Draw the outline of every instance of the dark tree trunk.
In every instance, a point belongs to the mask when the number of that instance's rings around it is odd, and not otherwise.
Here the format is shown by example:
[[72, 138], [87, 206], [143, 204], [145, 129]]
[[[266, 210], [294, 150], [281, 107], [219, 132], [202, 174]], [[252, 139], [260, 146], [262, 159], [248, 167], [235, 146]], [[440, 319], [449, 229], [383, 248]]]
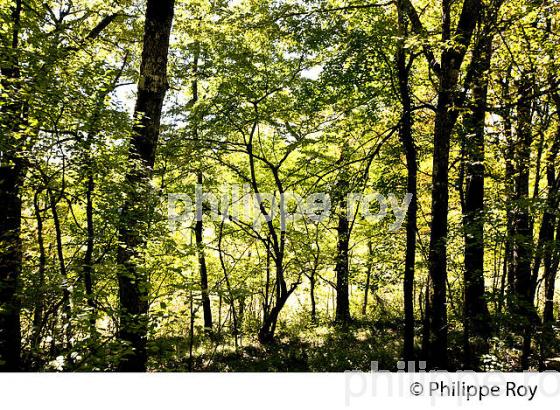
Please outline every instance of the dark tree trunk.
[[[480, 1], [475, 0], [465, 0], [456, 33], [457, 39], [461, 46], [445, 49], [442, 53], [440, 67], [438, 101], [435, 120], [432, 185], [432, 212], [431, 231], [429, 251], [429, 269], [432, 285], [432, 290], [430, 308], [430, 366], [436, 368], [443, 369], [447, 368], [447, 300], [446, 296], [447, 276], [447, 244], [448, 226], [447, 219], [448, 209], [449, 161], [450, 139], [457, 116], [457, 112], [453, 108], [456, 96], [459, 72], [475, 26], [479, 16]], [[450, 0], [444, 0], [442, 4], [442, 40], [448, 42], [451, 38], [451, 4]]]
[[20, 198], [21, 176], [17, 168], [6, 166], [0, 168], [0, 227], [0, 371], [15, 371], [20, 370], [21, 342], [20, 317], [20, 302], [18, 294], [18, 280], [21, 272], [22, 254], [22, 245], [20, 236], [21, 212], [21, 202]]
[[88, 172], [86, 186], [86, 235], [87, 233], [86, 248], [83, 264], [83, 277], [87, 304], [89, 309], [89, 314], [90, 330], [93, 336], [96, 332], [96, 321], [97, 315], [96, 310], [96, 306], [93, 293], [93, 258], [95, 233], [93, 215], [93, 194], [95, 186], [91, 161], [88, 165]]
[[349, 223], [347, 216], [341, 214], [338, 218], [337, 234], [338, 236], [337, 244], [336, 267], [336, 305], [335, 322], [343, 325], [348, 324], [351, 320], [349, 305], [349, 263], [348, 259], [350, 230]]
[[310, 291], [311, 313], [311, 321], [313, 324], [317, 323], [316, 307], [315, 290], [316, 282], [315, 271], [312, 271], [309, 277], [310, 283]]
[[[543, 259], [544, 269], [544, 287], [545, 299], [543, 313], [541, 350], [543, 359], [550, 354], [554, 339], [554, 303], [555, 285], [558, 267], [557, 256], [560, 249], [558, 232], [560, 229], [560, 219], [556, 216], [559, 211], [560, 197], [559, 193], [560, 189], [560, 177], [556, 171], [556, 166], [558, 155], [560, 148], [560, 124], [557, 126], [555, 139], [549, 151], [547, 162], [547, 172], [548, 194], [546, 205], [541, 226], [541, 231], [539, 237], [539, 249]], [[553, 99], [558, 115], [560, 107], [560, 94], [553, 92]], [[538, 275], [538, 266], [535, 260], [533, 276]]]
[[[263, 323], [258, 333], [258, 339], [261, 344], [269, 344], [273, 342], [277, 323], [280, 313], [289, 297], [297, 287], [299, 282], [292, 283], [289, 289], [285, 277], [284, 264], [284, 260], [286, 241], [286, 232], [280, 226], [280, 231], [275, 227], [273, 221], [272, 216], [267, 210], [263, 202], [259, 189], [255, 167], [255, 156], [253, 152], [253, 140], [258, 124], [258, 106], [256, 103], [255, 108], [257, 115], [253, 124], [246, 146], [249, 162], [251, 185], [256, 196], [260, 212], [266, 221], [269, 237], [266, 244], [267, 252], [272, 252], [270, 256], [274, 259], [275, 269], [275, 286], [276, 294], [274, 304], [272, 295], [269, 304], [268, 297], [265, 297], [265, 305], [271, 306], [270, 311], [265, 307], [263, 316]], [[285, 192], [284, 188], [279, 176], [278, 167], [270, 167], [279, 194], [283, 196]], [[267, 286], [269, 284], [267, 271]]]
[[43, 326], [44, 296], [43, 298], [44, 289], [46, 266], [46, 255], [44, 243], [43, 224], [43, 218], [39, 203], [39, 191], [37, 191], [34, 196], [34, 211], [37, 223], [37, 241], [39, 249], [39, 262], [38, 277], [35, 287], [34, 285], [35, 304], [33, 314], [31, 345], [31, 355], [33, 356], [37, 355], [41, 342], [41, 333]]
[[[280, 260], [276, 262], [276, 275], [277, 279], [276, 284], [277, 294], [275, 303], [270, 310], [270, 311], [265, 317], [262, 325], [259, 331], [258, 336], [259, 342], [262, 344], [271, 344], [274, 340], [274, 336], [279, 315], [289, 297], [295, 288], [295, 287], [290, 288], [290, 290], [287, 289], [283, 280], [284, 274], [283, 271], [283, 263], [281, 258]], [[279, 280], [279, 278], [283, 279]]]
[[424, 305], [424, 313], [422, 317], [422, 333], [421, 356], [425, 358], [429, 357], [430, 328], [429, 316], [430, 318], [430, 286], [429, 281], [426, 284], [425, 290], [425, 294], [423, 298], [421, 297], [419, 301], [419, 306]]
[[[208, 279], [207, 266], [205, 257], [203, 237], [203, 224], [202, 217], [196, 221], [195, 228], [195, 238], [198, 257], [200, 278], [203, 313], [204, 326], [207, 332], [211, 332], [213, 324], [212, 317], [211, 303], [209, 295]], [[193, 67], [193, 74], [194, 78], [192, 82], [192, 103], [195, 104], [198, 100], [198, 80], [196, 76], [198, 72], [199, 46], [195, 44]], [[195, 117], [192, 124], [193, 130], [193, 139], [200, 144], [197, 121]], [[200, 165], [197, 171], [197, 183], [202, 189], [203, 177], [202, 166]], [[199, 157], [201, 160], [204, 156], [200, 145], [199, 148]]]
[[351, 319], [349, 297], [349, 247], [351, 228], [348, 218], [347, 211], [347, 203], [346, 196], [349, 190], [349, 177], [346, 163], [347, 157], [348, 145], [345, 141], [341, 149], [341, 154], [338, 162], [341, 168], [332, 196], [334, 199], [333, 203], [336, 208], [337, 220], [337, 250], [335, 258], [336, 284], [336, 299], [335, 322], [342, 325], [346, 325], [350, 323]]
[[[513, 294], [514, 284], [513, 253], [514, 232], [513, 213], [513, 206], [515, 195], [515, 185], [514, 180], [515, 176], [514, 155], [514, 144], [512, 132], [512, 126], [510, 118], [511, 112], [507, 112], [505, 121], [506, 137], [508, 144], [506, 155], [505, 180], [507, 200], [506, 219], [506, 232], [504, 256], [504, 268], [506, 272], [506, 278], [509, 290], [508, 295]], [[512, 301], [508, 299], [508, 307]]]
[[[473, 74], [472, 95], [472, 101], [469, 114], [465, 115], [463, 133], [464, 139], [466, 170], [466, 184], [463, 214], [463, 222], [465, 243], [464, 300], [464, 329], [465, 351], [465, 367], [478, 370], [480, 356], [488, 352], [488, 340], [491, 334], [490, 324], [491, 320], [485, 297], [484, 270], [484, 189], [485, 155], [484, 151], [485, 119], [487, 108], [488, 81], [487, 77], [490, 66], [492, 47], [492, 35], [487, 32], [483, 32], [477, 46], [477, 51], [471, 65]], [[490, 30], [490, 24], [485, 24], [483, 30]]]
[[0, 124], [0, 130], [3, 140], [3, 157], [0, 166], [0, 371], [14, 371], [21, 370], [21, 342], [20, 299], [18, 293], [20, 275], [22, 267], [22, 243], [20, 235], [22, 206], [20, 196], [25, 172], [17, 153], [17, 147], [22, 141], [11, 140], [12, 133], [18, 132], [23, 120], [23, 114], [24, 108], [22, 102], [18, 100], [20, 84], [20, 73], [18, 55], [22, 1], [15, 0], [12, 9], [12, 25], [11, 36], [6, 36], [7, 44], [1, 44], [2, 57], [0, 69], [1, 73], [3, 94], [9, 93], [13, 95], [13, 99], [0, 100], [0, 110], [1, 116], [4, 120]]
[[[203, 315], [205, 331], [211, 331], [213, 326], [212, 319], [211, 303], [209, 295], [208, 279], [207, 266], [205, 258], [203, 236], [203, 225], [202, 220], [197, 220], [195, 227], [195, 234], [198, 257], [200, 278], [202, 297]], [[200, 171], [197, 176], [197, 182], [202, 185], [202, 174]]]
[[410, 68], [407, 64], [405, 47], [404, 42], [407, 35], [408, 19], [401, 0], [398, 4], [398, 19], [399, 31], [402, 39], [399, 43], [396, 60], [399, 85], [399, 91], [402, 108], [402, 114], [399, 132], [406, 158], [407, 174], [407, 193], [412, 194], [412, 198], [407, 212], [406, 233], [406, 246], [403, 291], [405, 324], [403, 346], [403, 357], [405, 361], [414, 360], [414, 284], [416, 249], [417, 219], [417, 154], [412, 131], [412, 106], [409, 81], [410, 75]]
[[[438, 100], [435, 117], [432, 184], [432, 209], [431, 232], [429, 250], [429, 270], [432, 286], [429, 320], [430, 339], [429, 354], [429, 366], [432, 368], [447, 369], [447, 300], [446, 296], [447, 276], [447, 239], [448, 227], [447, 220], [449, 192], [449, 156], [451, 136], [458, 112], [454, 107], [457, 103], [459, 75], [466, 52], [471, 42], [472, 34], [480, 16], [481, 2], [477, 0], [464, 0], [455, 32], [451, 31], [451, 0], [442, 0], [442, 42], [446, 43], [453, 42], [453, 46], [443, 48], [440, 65], [436, 63], [433, 54], [426, 45], [424, 49], [430, 66], [437, 71], [439, 78]], [[426, 31], [420, 22], [418, 14], [409, 0], [402, 0], [414, 30], [419, 35], [425, 35]]]
[[[544, 260], [545, 295], [545, 302], [543, 314], [543, 322], [545, 325], [550, 327], [554, 320], [554, 303], [555, 285], [558, 268], [558, 254], [560, 250], [560, 246], [559, 244], [560, 238], [558, 234], [560, 231], [560, 219], [555, 217], [553, 213], [549, 218], [547, 225], [550, 224], [552, 229], [547, 228], [547, 239], [548, 243], [546, 244]], [[556, 236], [555, 238], [554, 225], [555, 221], [558, 226], [556, 229]], [[557, 176], [556, 181], [556, 185], [557, 187], [560, 180]], [[556, 212], [558, 212], [558, 201], [556, 204]]]
[[372, 240], [370, 237], [368, 240], [368, 255], [366, 271], [366, 280], [364, 292], [364, 296], [362, 310], [362, 314], [365, 318], [367, 312], [368, 302], [371, 285], [371, 279], [373, 267], [373, 245]]
[[57, 254], [59, 265], [59, 269], [62, 282], [62, 315], [65, 338], [65, 347], [69, 360], [72, 347], [72, 338], [73, 334], [72, 327], [72, 320], [71, 297], [69, 280], [66, 267], [62, 238], [62, 230], [57, 207], [57, 199], [51, 189], [47, 188], [50, 209], [52, 214], [55, 229]]
[[512, 260], [514, 286], [513, 290], [514, 298], [514, 312], [520, 319], [521, 329], [524, 340], [523, 346], [522, 365], [523, 369], [528, 369], [529, 363], [531, 334], [534, 318], [534, 309], [532, 296], [531, 264], [533, 243], [529, 201], [530, 159], [532, 139], [532, 129], [531, 125], [532, 111], [531, 95], [532, 87], [530, 79], [524, 76], [518, 84], [519, 99], [517, 105], [517, 142], [515, 148], [515, 159], [516, 166], [513, 219], [513, 231], [514, 235], [513, 248], [513, 262]]
[[134, 118], [136, 122], [133, 129], [129, 153], [129, 170], [126, 176], [128, 187], [127, 197], [122, 210], [119, 232], [118, 262], [120, 266], [118, 278], [119, 282], [120, 318], [118, 337], [127, 346], [128, 350], [121, 359], [119, 365], [119, 371], [145, 371], [147, 359], [146, 344], [148, 325], [148, 292], [149, 284], [145, 273], [136, 264], [136, 259], [141, 256], [141, 249], [145, 244], [142, 227], [151, 207], [149, 180], [153, 171], [164, 97], [168, 87], [167, 78], [167, 60], [171, 27], [174, 9], [174, 0], [148, 0], [147, 4], [140, 75]]
[[555, 238], [555, 246], [553, 250], [549, 269], [545, 268], [545, 303], [543, 315], [543, 322], [549, 330], [554, 321], [554, 305], [555, 283], [560, 263], [560, 218], [557, 218], [557, 224]]

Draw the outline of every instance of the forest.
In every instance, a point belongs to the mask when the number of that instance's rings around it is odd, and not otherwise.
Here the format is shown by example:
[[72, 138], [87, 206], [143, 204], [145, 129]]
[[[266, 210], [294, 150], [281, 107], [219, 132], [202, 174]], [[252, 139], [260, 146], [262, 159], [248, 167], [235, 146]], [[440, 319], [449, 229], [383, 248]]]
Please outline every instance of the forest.
[[560, 93], [560, 1], [549, 0], [0, 0], [0, 371], [239, 372], [314, 372], [368, 370], [375, 361], [381, 369], [396, 370], [401, 361], [423, 361], [428, 369], [492, 371], [560, 370], [560, 341], [557, 278], [560, 262]]

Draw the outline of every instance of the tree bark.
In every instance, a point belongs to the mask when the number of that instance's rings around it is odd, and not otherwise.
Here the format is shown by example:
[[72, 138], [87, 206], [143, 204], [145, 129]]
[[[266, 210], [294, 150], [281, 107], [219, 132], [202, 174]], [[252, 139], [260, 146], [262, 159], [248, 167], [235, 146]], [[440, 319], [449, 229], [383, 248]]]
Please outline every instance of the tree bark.
[[[487, 107], [488, 79], [492, 50], [493, 35], [489, 32], [492, 28], [493, 18], [483, 24], [482, 33], [477, 45], [471, 65], [473, 74], [472, 99], [470, 106], [470, 112], [465, 116], [463, 132], [465, 143], [466, 181], [465, 197], [463, 213], [463, 221], [465, 245], [464, 296], [464, 329], [465, 351], [465, 367], [478, 370], [480, 356], [488, 352], [488, 340], [491, 334], [491, 320], [485, 297], [484, 270], [484, 192], [485, 154], [484, 150], [485, 118]], [[495, 17], [491, 10], [486, 11]]]
[[96, 319], [97, 317], [96, 306], [93, 293], [93, 258], [95, 234], [95, 230], [93, 216], [93, 193], [95, 188], [95, 184], [91, 160], [88, 166], [86, 188], [86, 233], [87, 237], [86, 244], [86, 249], [83, 264], [83, 275], [87, 305], [90, 311], [88, 312], [89, 316], [90, 330], [92, 337], [96, 332]]
[[35, 300], [35, 304], [33, 314], [32, 328], [31, 345], [31, 353], [33, 357], [38, 352], [41, 342], [41, 331], [43, 327], [44, 295], [43, 297], [45, 279], [46, 265], [47, 260], [44, 243], [43, 224], [43, 218], [39, 203], [39, 195], [40, 191], [38, 190], [34, 195], [34, 211], [37, 223], [37, 241], [39, 249], [39, 260], [38, 279], [34, 290]]
[[529, 204], [530, 157], [531, 153], [532, 135], [531, 119], [532, 115], [532, 103], [531, 99], [532, 87], [530, 79], [526, 75], [518, 82], [518, 90], [519, 98], [516, 106], [517, 114], [517, 142], [515, 148], [516, 171], [514, 196], [515, 202], [513, 213], [513, 272], [514, 286], [513, 291], [515, 304], [513, 313], [520, 318], [521, 329], [524, 340], [523, 346], [522, 365], [523, 369], [528, 369], [529, 363], [531, 335], [534, 319], [534, 307], [532, 297], [531, 263], [533, 242], [532, 227]]
[[[442, 369], [447, 368], [447, 300], [446, 295], [447, 273], [447, 244], [448, 226], [447, 219], [449, 194], [448, 190], [449, 180], [449, 159], [450, 141], [457, 114], [453, 107], [458, 84], [459, 71], [474, 28], [479, 16], [480, 2], [475, 0], [465, 0], [454, 41], [460, 42], [462, 46], [447, 48], [442, 52], [440, 68], [438, 100], [435, 119], [432, 186], [432, 212], [431, 231], [429, 251], [429, 270], [433, 288], [431, 296], [430, 313], [430, 358], [431, 367]], [[445, 0], [442, 3], [442, 40], [446, 42], [452, 39], [450, 28], [451, 20], [451, 1]]]
[[336, 267], [336, 303], [335, 322], [346, 326], [351, 320], [349, 305], [349, 264], [348, 259], [350, 230], [347, 215], [339, 215], [338, 220], [337, 233], [338, 237], [337, 244]]
[[[211, 303], [209, 295], [208, 279], [207, 266], [205, 257], [203, 237], [203, 224], [202, 217], [196, 221], [195, 228], [195, 238], [198, 257], [201, 288], [203, 313], [204, 326], [207, 332], [211, 332], [213, 324], [212, 317]], [[197, 75], [198, 71], [199, 49], [198, 44], [195, 44], [195, 49], [193, 61], [192, 101], [194, 105], [198, 100], [198, 82]], [[192, 125], [193, 129], [193, 138], [198, 145], [200, 141], [198, 130], [197, 119], [195, 118]], [[202, 167], [200, 164], [197, 173], [197, 184], [202, 188], [203, 180], [203, 174]], [[201, 161], [204, 156], [199, 144], [199, 157]]]
[[335, 322], [342, 325], [348, 325], [351, 320], [349, 298], [349, 246], [351, 229], [347, 213], [347, 205], [346, 196], [349, 190], [349, 177], [346, 163], [347, 157], [348, 144], [345, 142], [343, 145], [340, 158], [338, 162], [341, 168], [333, 193], [334, 203], [338, 220], [337, 229], [337, 251], [335, 259], [336, 263], [335, 269], [336, 273], [336, 299]]
[[134, 116], [135, 122], [129, 152], [129, 169], [126, 176], [128, 187], [127, 197], [121, 212], [119, 232], [119, 246], [117, 259], [120, 266], [118, 277], [119, 281], [120, 320], [118, 337], [129, 349], [121, 358], [118, 367], [120, 371], [145, 371], [147, 359], [146, 344], [148, 328], [148, 292], [149, 284], [145, 272], [138, 268], [136, 260], [141, 256], [141, 249], [145, 244], [143, 232], [143, 222], [149, 213], [151, 206], [149, 181], [154, 167], [156, 150], [160, 129], [160, 122], [164, 98], [168, 87], [167, 78], [167, 61], [170, 35], [174, 9], [174, 0], [148, 0], [147, 4], [140, 75]]
[[368, 305], [369, 296], [371, 284], [371, 279], [373, 267], [373, 247], [372, 238], [368, 238], [368, 254], [366, 272], [366, 281], [365, 285], [363, 302], [362, 309], [362, 316], [366, 316]]
[[408, 33], [408, 18], [401, 0], [397, 3], [399, 31], [401, 38], [398, 45], [396, 61], [399, 86], [399, 93], [402, 106], [402, 112], [399, 132], [406, 158], [407, 176], [407, 193], [412, 194], [412, 198], [407, 211], [406, 234], [406, 246], [403, 291], [405, 324], [403, 342], [403, 357], [405, 361], [414, 360], [414, 284], [416, 249], [417, 219], [417, 153], [412, 131], [413, 120], [412, 115], [412, 104], [410, 92], [410, 68], [406, 60], [405, 39]]
[[10, 139], [11, 135], [19, 131], [19, 127], [23, 122], [23, 103], [17, 98], [20, 86], [20, 72], [18, 56], [22, 0], [15, 0], [12, 9], [12, 29], [8, 44], [2, 44], [0, 67], [2, 78], [3, 95], [9, 92], [13, 95], [13, 100], [1, 101], [0, 106], [2, 117], [7, 119], [0, 124], [0, 131], [6, 139], [0, 164], [0, 349], [0, 371], [14, 371], [21, 370], [21, 346], [20, 299], [18, 294], [19, 280], [22, 268], [22, 243], [20, 235], [22, 206], [20, 197], [25, 171], [17, 152], [18, 141]]
[[6, 166], [0, 168], [0, 227], [0, 371], [20, 371], [21, 341], [20, 308], [20, 299], [18, 294], [19, 278], [21, 272], [22, 256], [22, 245], [20, 236], [21, 222], [21, 202], [20, 198], [21, 174], [17, 168]]
[[[559, 192], [560, 188], [560, 176], [556, 171], [556, 165], [560, 148], [560, 122], [557, 126], [555, 139], [549, 151], [547, 162], [547, 175], [548, 191], [547, 205], [543, 219], [543, 226], [545, 223], [545, 216], [547, 225], [546, 230], [546, 243], [544, 246], [544, 256], [545, 302], [543, 316], [543, 325], [550, 326], [554, 320], [553, 314], [554, 308], [554, 298], [557, 269], [555, 265], [555, 256], [560, 248], [557, 243], [560, 239], [555, 233], [555, 226], [558, 220], [557, 213], [559, 212], [560, 198]], [[560, 116], [560, 93], [554, 91], [552, 97], [555, 104], [557, 115]]]
[[57, 207], [57, 199], [51, 189], [47, 188], [48, 199], [55, 229], [57, 256], [59, 264], [59, 269], [62, 281], [61, 287], [62, 289], [62, 317], [65, 336], [65, 345], [64, 347], [68, 355], [68, 358], [70, 362], [70, 354], [72, 347], [72, 338], [73, 334], [72, 327], [72, 318], [71, 297], [69, 280], [66, 267], [62, 238], [62, 229]]

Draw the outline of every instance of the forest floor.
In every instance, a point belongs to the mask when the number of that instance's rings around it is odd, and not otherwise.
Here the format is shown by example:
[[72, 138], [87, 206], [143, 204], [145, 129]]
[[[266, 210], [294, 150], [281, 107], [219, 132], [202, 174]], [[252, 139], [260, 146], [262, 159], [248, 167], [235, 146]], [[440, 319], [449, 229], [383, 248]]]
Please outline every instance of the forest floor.
[[[225, 340], [214, 337], [196, 341], [192, 347], [188, 338], [160, 338], [154, 341], [151, 357], [151, 367], [153, 371], [237, 372], [341, 372], [349, 370], [370, 371], [375, 361], [379, 370], [396, 371], [402, 348], [402, 330], [400, 324], [388, 322], [380, 323], [355, 322], [350, 327], [343, 329], [328, 325], [299, 328], [297, 333], [292, 330], [278, 333], [275, 344], [263, 347], [256, 340], [242, 338], [235, 347], [232, 340]], [[513, 371], [518, 370], [521, 352], [515, 340], [511, 339], [504, 340], [496, 339], [493, 343], [490, 354], [485, 358], [486, 371]], [[451, 368], [458, 369], [462, 359], [462, 333], [458, 332], [449, 332], [449, 360]], [[560, 340], [557, 333], [553, 349], [545, 360], [546, 368], [552, 370], [560, 370]], [[532, 363], [532, 368], [538, 369], [538, 357]]]

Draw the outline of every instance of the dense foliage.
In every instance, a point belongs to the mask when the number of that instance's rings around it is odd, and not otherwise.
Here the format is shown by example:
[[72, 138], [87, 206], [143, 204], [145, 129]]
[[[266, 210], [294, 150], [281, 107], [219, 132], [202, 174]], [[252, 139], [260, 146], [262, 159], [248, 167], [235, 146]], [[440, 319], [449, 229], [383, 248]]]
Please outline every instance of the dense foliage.
[[[50, 0], [0, 0], [0, 369], [39, 370], [337, 371], [368, 368], [376, 360], [382, 368], [395, 369], [399, 360], [426, 360], [432, 368], [499, 370], [555, 368], [558, 347], [558, 300], [555, 285], [560, 259], [560, 73], [558, 64], [560, 5], [556, 0], [379, 0], [372, 2], [329, 0], [180, 0], [146, 1]], [[294, 214], [299, 199], [328, 193], [329, 212], [319, 211], [324, 202], [312, 197], [313, 210], [285, 222], [274, 210], [286, 193], [285, 209]], [[195, 201], [197, 192], [207, 195], [196, 211], [203, 217], [184, 219], [186, 197]], [[359, 211], [349, 198], [370, 198]]]

